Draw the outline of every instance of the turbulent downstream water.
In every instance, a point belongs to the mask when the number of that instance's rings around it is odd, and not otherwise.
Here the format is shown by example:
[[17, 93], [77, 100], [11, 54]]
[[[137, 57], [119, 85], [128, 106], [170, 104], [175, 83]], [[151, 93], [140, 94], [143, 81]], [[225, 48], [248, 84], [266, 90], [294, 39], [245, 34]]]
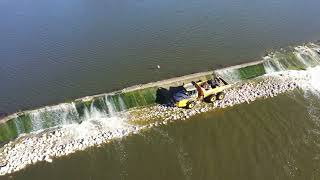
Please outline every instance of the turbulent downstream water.
[[[56, 160], [52, 163], [39, 163], [13, 175], [14, 179], [294, 179], [318, 179], [320, 175], [320, 144], [319, 97], [313, 92], [296, 91], [291, 93], [265, 100], [260, 100], [250, 104], [244, 104], [229, 108], [199, 115], [187, 121], [179, 122], [171, 125], [154, 128], [135, 135], [118, 140], [99, 148], [91, 148], [86, 151], [77, 153], [67, 157]], [[316, 75], [320, 74], [319, 69]]]
[[[223, 1], [125, 1], [97, 1], [87, 2], [82, 0], [58, 1], [31, 1], [3, 0], [0, 4], [0, 85], [0, 112], [14, 112], [20, 109], [28, 109], [96, 93], [107, 92], [134, 84], [152, 81], [184, 74], [245, 62], [262, 57], [266, 49], [275, 48], [264, 59], [263, 69], [268, 74], [282, 71], [293, 77], [309, 76], [311, 80], [298, 90], [275, 97], [197, 115], [187, 120], [143, 130], [136, 134], [117, 139], [100, 147], [95, 147], [63, 157], [54, 159], [52, 163], [40, 162], [15, 173], [0, 177], [0, 179], [20, 179], [24, 180], [45, 179], [81, 179], [85, 180], [98, 179], [237, 179], [308, 179], [315, 180], [320, 179], [320, 55], [313, 49], [303, 46], [294, 45], [285, 50], [278, 48], [320, 38], [319, 1], [313, 0], [309, 1], [273, 0], [261, 2]], [[74, 137], [86, 137], [102, 130], [115, 131], [131, 126], [124, 117], [116, 117], [117, 112], [127, 109], [121, 97], [114, 99], [107, 96], [101, 99], [102, 107], [92, 104], [79, 113], [74, 103], [70, 102], [56, 106], [39, 109], [30, 113], [30, 124], [14, 121], [15, 133], [20, 135], [28, 131], [38, 133], [51, 127], [66, 128], [73, 132]], [[231, 82], [241, 81], [241, 73], [232, 70], [219, 73]], [[295, 68], [300, 71], [287, 71]], [[159, 64], [160, 70], [154, 68]]]

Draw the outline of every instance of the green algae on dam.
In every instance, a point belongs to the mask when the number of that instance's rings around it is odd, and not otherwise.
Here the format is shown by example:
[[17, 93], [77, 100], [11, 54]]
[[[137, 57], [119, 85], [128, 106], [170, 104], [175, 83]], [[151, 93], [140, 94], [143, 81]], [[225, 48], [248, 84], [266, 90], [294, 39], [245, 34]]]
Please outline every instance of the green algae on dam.
[[[204, 72], [142, 85], [133, 86], [116, 92], [85, 97], [74, 101], [70, 103], [64, 103], [54, 106], [47, 106], [36, 110], [15, 114], [17, 118], [23, 114], [27, 114], [31, 121], [32, 132], [38, 131], [32, 135], [21, 137], [17, 140], [4, 145], [1, 149], [5, 157], [6, 164], [1, 168], [0, 175], [5, 175], [9, 173], [16, 172], [32, 164], [43, 161], [52, 162], [52, 158], [56, 158], [68, 155], [75, 152], [85, 150], [90, 147], [97, 146], [130, 136], [134, 134], [138, 134], [142, 131], [157, 127], [161, 125], [167, 125], [179, 121], [187, 120], [192, 116], [202, 113], [212, 111], [216, 109], [227, 108], [240, 104], [253, 102], [253, 101], [270, 97], [274, 97], [280, 94], [289, 93], [298, 87], [306, 93], [309, 88], [318, 87], [314, 81], [319, 75], [319, 66], [305, 70], [293, 71], [286, 70], [279, 72], [269, 64], [260, 66], [264, 61], [257, 61], [247, 64], [239, 65], [210, 72]], [[141, 94], [146, 96], [150, 89], [166, 88], [199, 79], [203, 79], [217, 75], [229, 73], [231, 71], [238, 75], [242, 72], [245, 76], [239, 76], [232, 81], [234, 83], [231, 88], [224, 90], [227, 95], [225, 99], [208, 104], [198, 102], [194, 109], [186, 109], [157, 105], [147, 104], [147, 101], [135, 101], [135, 107], [145, 107], [143, 108], [128, 108], [121, 94], [130, 93], [142, 93], [140, 94], [129, 95], [133, 98], [144, 98]], [[264, 72], [259, 70], [263, 66], [265, 69], [264, 73], [269, 72], [277, 72], [253, 79], [252, 74]], [[314, 60], [318, 62], [319, 54], [312, 54], [316, 55]], [[7, 121], [10, 129], [12, 125], [11, 123], [16, 121]], [[276, 68], [283, 68], [283, 65], [279, 64]], [[244, 77], [252, 77], [245, 80], [241, 80]], [[301, 51], [301, 55], [308, 51]], [[82, 115], [78, 110], [83, 110]], [[26, 150], [26, 146], [31, 147]], [[145, 125], [142, 121], [146, 121]]]
[[0, 142], [4, 143], [17, 137], [21, 134], [42, 130], [48, 128], [85, 121], [86, 116], [94, 109], [97, 109], [111, 115], [115, 113], [133, 108], [140, 107], [149, 106], [156, 103], [157, 99], [157, 92], [159, 88], [168, 88], [172, 86], [176, 86], [193, 81], [202, 80], [206, 80], [218, 75], [230, 82], [235, 83], [258, 77], [271, 72], [285, 70], [300, 70], [317, 65], [320, 61], [318, 53], [319, 46], [312, 43], [303, 46], [299, 46], [283, 51], [274, 52], [263, 58], [263, 60], [229, 67], [217, 70], [192, 74], [180, 77], [129, 87], [116, 92], [84, 97], [70, 102], [42, 108], [34, 110], [20, 112], [9, 116], [0, 122]]

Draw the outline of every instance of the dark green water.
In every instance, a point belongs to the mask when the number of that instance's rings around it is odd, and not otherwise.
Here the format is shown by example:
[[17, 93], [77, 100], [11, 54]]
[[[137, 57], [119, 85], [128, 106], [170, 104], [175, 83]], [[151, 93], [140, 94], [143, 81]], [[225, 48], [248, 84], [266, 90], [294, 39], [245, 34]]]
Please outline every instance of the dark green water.
[[157, 179], [247, 179], [282, 179], [320, 179], [320, 161], [319, 136], [320, 128], [318, 120], [311, 117], [315, 112], [310, 111], [310, 104], [313, 103], [313, 108], [320, 108], [318, 101], [309, 100], [303, 97], [300, 92], [296, 92], [276, 97], [272, 99], [260, 100], [250, 104], [245, 104], [200, 115], [190, 120], [148, 130], [138, 135], [134, 135], [111, 143], [100, 148], [92, 148], [84, 152], [80, 152], [67, 157], [56, 160], [52, 163], [39, 163], [12, 175], [10, 179], [21, 179], [25, 180], [44, 179]]
[[[320, 10], [320, 2], [316, 0], [303, 1], [297, 0], [242, 1], [238, 0], [188, 0], [184, 1], [174, 0], [149, 1], [139, 0], [124, 1], [110, 0], [106, 1], [68, 0], [33, 0], [20, 1], [16, 0], [0, 0], [0, 7], [0, 86], [0, 112], [14, 112], [20, 109], [27, 109], [64, 101], [68, 99], [104, 92], [125, 87], [129, 85], [163, 79], [183, 74], [187, 74], [233, 64], [255, 60], [263, 55], [265, 50], [272, 48], [286, 47], [290, 44], [300, 44], [307, 41], [320, 39]], [[155, 70], [157, 63], [161, 66], [161, 70]]]

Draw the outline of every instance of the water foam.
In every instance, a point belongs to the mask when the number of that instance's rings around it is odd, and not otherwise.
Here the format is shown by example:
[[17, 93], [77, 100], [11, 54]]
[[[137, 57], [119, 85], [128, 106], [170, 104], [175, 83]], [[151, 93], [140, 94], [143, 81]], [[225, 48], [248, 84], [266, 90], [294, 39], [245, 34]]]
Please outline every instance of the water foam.
[[305, 93], [311, 93], [319, 97], [320, 99], [320, 66], [316, 66], [316, 67], [306, 69], [308, 70], [300, 71], [289, 71], [288, 70], [287, 75], [293, 78], [293, 80], [297, 81], [301, 89], [304, 90]]
[[32, 131], [37, 131], [42, 130], [49, 127], [59, 126], [69, 124], [77, 123], [77, 120], [79, 116], [74, 103], [65, 103], [54, 106], [48, 107], [47, 107], [32, 111], [30, 114], [31, 121], [32, 125]]
[[[80, 118], [76, 108], [74, 104], [72, 103], [61, 104], [57, 106], [43, 108], [35, 111], [30, 114], [32, 122], [33, 130], [39, 130], [47, 128], [47, 122], [53, 122], [51, 121], [46, 121], [47, 118], [54, 120], [54, 124], [58, 125], [67, 132], [69, 138], [61, 137], [62, 141], [72, 141], [81, 139], [85, 139], [89, 137], [94, 137], [107, 132], [118, 134], [114, 136], [120, 138], [137, 129], [128, 123], [125, 116], [120, 116], [119, 109], [122, 110], [126, 109], [123, 99], [120, 96], [115, 100], [106, 94], [104, 102], [106, 107], [105, 109], [100, 109], [94, 106], [94, 103], [91, 103], [90, 107], [84, 109], [84, 115], [81, 119], [80, 125], [75, 119]], [[298, 60], [300, 60], [308, 68], [304, 71], [298, 70], [287, 70], [280, 59], [275, 56], [266, 56], [264, 65], [266, 72], [270, 75], [279, 75], [289, 77], [294, 81], [296, 81], [306, 94], [311, 93], [317, 95], [320, 99], [320, 66], [312, 67], [311, 66], [310, 62], [320, 62], [320, 56], [316, 50], [303, 46], [295, 48], [295, 54]], [[221, 75], [230, 82], [237, 82], [241, 80], [239, 72], [237, 69], [227, 69], [225, 70], [216, 70], [217, 74]], [[115, 106], [115, 101], [119, 101], [120, 107]], [[181, 156], [181, 162], [185, 162], [184, 156]], [[19, 127], [23, 125], [17, 123], [16, 126]], [[189, 168], [183, 167], [184, 170]]]
[[279, 61], [275, 56], [271, 57], [270, 56], [266, 56], [262, 59], [264, 60], [263, 66], [264, 64], [264, 68], [267, 74], [280, 71], [284, 71], [285, 69], [285, 68]]
[[238, 69], [232, 68], [230, 69], [216, 70], [215, 73], [224, 79], [228, 82], [231, 83], [235, 83], [241, 81], [241, 77]]
[[85, 138], [90, 136], [93, 137], [98, 135], [99, 134], [106, 132], [112, 133], [115, 132], [127, 131], [131, 126], [127, 122], [125, 117], [119, 117], [115, 116], [111, 117], [105, 116], [94, 116], [89, 119], [85, 121], [84, 120], [81, 124], [77, 124], [67, 125], [63, 127], [68, 133], [70, 135], [69, 138], [74, 139], [72, 140]]
[[[283, 78], [283, 77], [287, 78], [289, 77], [292, 81], [296, 82], [303, 93], [303, 97], [306, 99], [305, 104], [306, 102], [306, 107], [310, 118], [320, 129], [320, 123], [319, 119], [320, 109], [319, 103], [320, 97], [320, 66], [315, 66], [317, 67], [309, 68], [306, 70], [289, 70], [282, 72], [276, 72], [269, 75], [272, 75], [279, 76], [279, 78]], [[320, 131], [317, 129], [313, 129], [312, 132], [314, 132], [318, 133]]]
[[127, 119], [125, 113], [118, 113], [114, 104], [108, 97], [106, 94], [105, 98], [105, 102], [108, 110], [108, 112], [105, 110], [101, 110], [96, 107], [91, 102], [90, 108], [85, 108], [84, 112], [84, 116], [82, 118], [82, 123], [78, 124], [73, 124], [65, 126], [65, 127], [71, 135], [72, 139], [79, 139], [84, 138], [87, 136], [95, 136], [100, 133], [107, 132], [113, 132], [126, 131], [132, 126], [127, 123]]
[[[65, 156], [71, 153], [97, 145], [101, 145], [114, 139], [118, 139], [127, 136], [131, 133], [139, 133], [140, 130], [147, 128], [158, 126], [157, 123], [143, 126], [136, 126], [128, 124], [127, 118], [114, 110], [112, 105], [108, 106], [108, 111], [113, 111], [115, 115], [111, 115], [104, 110], [101, 110], [92, 105], [85, 109], [84, 118], [81, 124], [64, 125], [62, 128], [50, 133], [41, 135], [38, 137], [32, 137], [19, 143], [12, 147], [8, 146], [7, 150], [9, 159], [7, 169], [0, 169], [0, 175], [13, 171], [17, 171], [24, 168], [29, 164], [44, 160], [50, 162], [52, 157], [58, 157]], [[159, 107], [165, 112], [169, 112], [171, 113], [162, 113], [163, 116], [158, 116], [163, 112], [156, 109], [153, 112], [149, 108], [147, 114], [155, 114], [157, 118], [161, 117], [165, 119], [162, 124], [166, 124], [180, 118], [186, 119], [185, 115], [190, 116], [210, 110], [210, 106], [204, 107], [198, 107], [198, 109], [188, 111], [183, 109], [175, 108], [171, 108], [167, 111], [168, 107]], [[189, 166], [189, 162], [188, 155], [179, 147], [178, 153], [179, 162], [186, 179], [192, 175], [192, 166]], [[231, 100], [239, 104], [244, 102], [241, 96], [237, 96], [237, 93], [252, 93], [255, 91], [247, 91], [250, 85], [245, 86], [241, 86], [243, 92], [234, 88], [235, 100]], [[29, 152], [25, 152], [25, 146], [34, 148]], [[291, 71], [287, 73], [302, 73], [297, 71]], [[266, 90], [271, 86], [264, 86]], [[18, 156], [12, 152], [19, 152]], [[105, 104], [111, 104], [107, 100]], [[279, 87], [280, 83], [274, 87]], [[287, 87], [289, 84], [284, 83]], [[231, 106], [233, 104], [229, 101]], [[223, 105], [219, 107], [226, 107]], [[263, 96], [260, 93], [259, 96]], [[7, 171], [8, 167], [10, 171]], [[168, 117], [164, 116], [167, 114]]]

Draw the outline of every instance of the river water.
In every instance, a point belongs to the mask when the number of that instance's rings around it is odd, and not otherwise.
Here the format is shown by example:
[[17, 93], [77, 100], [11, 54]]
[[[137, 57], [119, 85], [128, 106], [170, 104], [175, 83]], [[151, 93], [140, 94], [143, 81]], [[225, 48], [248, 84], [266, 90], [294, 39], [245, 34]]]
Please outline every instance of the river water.
[[[89, 1], [80, 0], [34, 1], [0, 0], [0, 63], [0, 112], [13, 112], [19, 109], [27, 109], [84, 96], [126, 87], [133, 84], [142, 83], [258, 59], [269, 49], [276, 49], [312, 40], [320, 39], [320, 10], [320, 2], [315, 0], [301, 1], [292, 0], [255, 2], [206, 0], [198, 1]], [[38, 163], [18, 172], [0, 179], [140, 179], [320, 179], [319, 117], [320, 107], [317, 94], [298, 90], [277, 97], [202, 114], [185, 121], [146, 130], [138, 134], [123, 138], [99, 148], [93, 148], [54, 160], [52, 163]], [[158, 64], [162, 67], [156, 70]]]
[[[319, 9], [320, 4], [318, 0], [301, 1], [295, 0], [271, 0], [260, 2], [233, 0], [194, 0], [180, 1], [164, 0], [160, 1], [126, 0], [119, 1], [115, 0], [104, 1], [70, 0], [33, 1], [27, 0], [0, 0], [0, 7], [0, 63], [0, 103], [0, 112], [14, 112], [20, 109], [28, 109], [61, 102], [75, 98], [105, 92], [135, 84], [157, 80], [201, 71], [258, 59], [269, 49], [276, 49], [290, 45], [320, 39], [320, 13]], [[158, 64], [162, 67], [159, 71], [155, 69]]]
[[266, 100], [259, 100], [250, 104], [244, 104], [229, 108], [199, 115], [192, 119], [176, 123], [169, 126], [164, 126], [145, 131], [137, 135], [130, 136], [99, 148], [93, 148], [56, 160], [52, 163], [38, 163], [18, 173], [12, 175], [13, 179], [112, 179], [224, 179], [311, 179], [318, 179], [320, 176], [319, 119], [311, 116], [319, 117], [319, 111], [312, 113], [313, 108], [320, 109], [319, 100], [312, 103], [306, 99], [311, 98], [298, 91], [290, 93]]

